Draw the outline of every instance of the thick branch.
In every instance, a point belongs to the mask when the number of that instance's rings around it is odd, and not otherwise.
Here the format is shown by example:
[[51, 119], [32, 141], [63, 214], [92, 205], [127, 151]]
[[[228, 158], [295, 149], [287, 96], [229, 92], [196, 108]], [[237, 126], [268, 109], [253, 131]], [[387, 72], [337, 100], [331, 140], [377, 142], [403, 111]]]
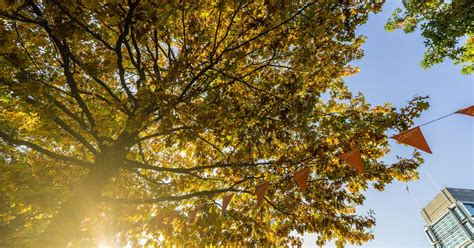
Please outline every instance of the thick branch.
[[70, 57], [74, 63], [78, 64], [84, 71], [84, 72], [89, 76], [98, 84], [103, 88], [104, 88], [109, 95], [119, 104], [121, 105], [123, 109], [122, 111], [127, 114], [130, 114], [130, 111], [127, 106], [123, 103], [122, 103], [120, 99], [105, 82], [96, 76], [89, 73], [85, 69], [85, 67], [83, 63], [78, 59], [76, 57], [74, 54], [70, 53]]
[[74, 130], [61, 119], [59, 117], [55, 117], [53, 121], [57, 124], [64, 130], [72, 136], [82, 144], [90, 151], [95, 155], [97, 154], [97, 150], [82, 136]]
[[125, 41], [126, 37], [128, 34], [130, 30], [130, 26], [132, 22], [133, 14], [134, 9], [138, 6], [139, 2], [140, 1], [136, 1], [135, 3], [130, 5], [130, 8], [127, 14], [126, 18], [124, 22], [124, 30], [119, 36], [115, 45], [115, 50], [117, 58], [117, 65], [119, 69], [119, 74], [120, 82], [126, 93], [129, 98], [134, 102], [136, 102], [136, 99], [131, 92], [126, 83], [125, 76], [125, 69], [123, 66], [123, 62], [122, 45]]
[[146, 199], [132, 199], [118, 198], [102, 197], [102, 202], [121, 204], [146, 204], [162, 202], [167, 201], [179, 201], [196, 197], [210, 196], [221, 193], [228, 192], [249, 192], [244, 190], [234, 189], [232, 185], [232, 187], [224, 189], [220, 189], [204, 191], [195, 192], [183, 195], [175, 196], [165, 196], [156, 198]]
[[[69, 54], [70, 54], [69, 50], [66, 44], [64, 43], [65, 44], [58, 48], [61, 52], [63, 59], [63, 67], [66, 78], [66, 81], [70, 88], [73, 96], [86, 116], [92, 128], [93, 127], [95, 126], [95, 122], [93, 117], [89, 109], [79, 93], [79, 90], [77, 86], [77, 82], [76, 82], [72, 73], [69, 68], [70, 60]], [[62, 43], [57, 43], [58, 45]]]
[[198, 166], [187, 168], [177, 168], [163, 167], [155, 166], [147, 164], [132, 160], [127, 159], [125, 162], [128, 168], [145, 169], [150, 170], [161, 172], [171, 172], [175, 173], [188, 174], [192, 172], [197, 171], [208, 169], [219, 168], [234, 167], [232, 166], [239, 167], [249, 167], [265, 165], [270, 165], [276, 162], [274, 161], [254, 163], [217, 163], [210, 165], [206, 165]]
[[92, 163], [82, 160], [62, 155], [52, 152], [36, 144], [27, 141], [15, 139], [9, 135], [7, 133], [0, 130], [0, 137], [7, 142], [16, 145], [25, 146], [31, 148], [31, 149], [41, 153], [53, 159], [72, 163], [86, 168], [91, 169], [92, 167]]
[[43, 15], [39, 7], [31, 0], [27, 3], [29, 3], [33, 9], [34, 13], [42, 19], [39, 26], [43, 27], [58, 48], [60, 52], [63, 62], [62, 64], [65, 77], [66, 77], [66, 81], [71, 90], [71, 94], [77, 102], [87, 118], [91, 127], [95, 127], [95, 122], [89, 109], [84, 101], [80, 95], [78, 91], [77, 83], [74, 78], [73, 74], [70, 69], [70, 53], [69, 48], [66, 43], [62, 41], [52, 34], [53, 32], [48, 23], [43, 17]]
[[145, 136], [138, 139], [138, 141], [143, 141], [152, 138], [165, 135], [171, 134], [177, 131], [186, 129], [190, 129], [193, 127], [184, 126], [186, 127], [179, 127], [164, 131], [155, 133], [148, 135]]
[[74, 120], [85, 130], [89, 130], [86, 123], [80, 117], [75, 114], [64, 105], [53, 97], [52, 96], [48, 96], [50, 99], [54, 104], [56, 106], [60, 109], [67, 115]]

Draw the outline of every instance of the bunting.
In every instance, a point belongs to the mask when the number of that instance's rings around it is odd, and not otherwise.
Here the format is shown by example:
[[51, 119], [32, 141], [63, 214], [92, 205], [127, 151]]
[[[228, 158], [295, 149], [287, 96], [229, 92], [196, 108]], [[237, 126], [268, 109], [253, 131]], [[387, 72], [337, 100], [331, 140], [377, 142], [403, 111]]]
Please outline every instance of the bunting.
[[308, 186], [308, 179], [310, 171], [310, 170], [309, 166], [298, 171], [293, 174], [293, 177], [303, 192], [305, 192]]
[[471, 106], [457, 111], [456, 112], [456, 113], [465, 114], [465, 115], [474, 116], [474, 105]]
[[223, 196], [222, 207], [222, 213], [225, 214], [227, 206], [228, 206], [230, 202], [232, 197], [233, 197], [233, 194], [231, 194]]
[[257, 202], [256, 206], [258, 207], [263, 202], [264, 196], [269, 186], [269, 182], [264, 182], [256, 186], [256, 188], [255, 193], [257, 197]]
[[419, 126], [412, 128], [391, 137], [391, 138], [396, 140], [401, 143], [411, 146], [424, 151], [430, 154], [432, 154], [432, 152], [423, 135], [421, 130]]
[[339, 156], [339, 158], [343, 160], [355, 168], [358, 173], [362, 173], [365, 171], [363, 163], [361, 156], [361, 152], [360, 149], [355, 149], [348, 152], [344, 153]]
[[154, 227], [162, 223], [164, 219], [163, 215], [158, 215], [154, 217], [153, 216], [149, 223], [149, 225], [150, 227]]
[[[420, 127], [445, 118], [457, 113], [470, 116], [474, 116], [474, 105], [461, 109], [453, 113], [441, 117], [415, 127], [409, 129], [398, 134], [391, 136], [390, 138], [394, 139], [401, 143], [408, 145], [426, 152], [432, 154], [432, 152], [422, 132]], [[340, 154], [339, 158], [352, 166], [359, 173], [363, 173], [365, 170], [363, 161], [361, 156], [362, 154], [360, 149], [353, 149], [353, 150]], [[297, 184], [303, 192], [307, 191], [309, 174], [311, 172], [309, 167], [305, 167], [293, 173], [293, 177]], [[265, 180], [264, 182], [255, 186], [255, 194], [257, 198], [256, 207], [260, 206], [263, 202], [265, 194], [271, 184]], [[189, 222], [193, 222], [197, 214], [205, 207], [207, 203], [202, 203], [196, 205], [189, 215]], [[234, 195], [232, 194], [222, 196], [222, 214], [225, 214], [228, 206]], [[151, 226], [158, 224], [164, 218], [161, 216], [157, 216], [150, 221]], [[408, 185], [406, 190], [409, 192]]]
[[189, 223], [192, 223], [194, 220], [198, 212], [204, 208], [206, 204], [207, 203], [203, 203], [196, 205], [194, 209], [190, 212], [189, 217]]
[[150, 227], [154, 227], [161, 224], [165, 223], [169, 223], [174, 219], [178, 217], [178, 213], [176, 212], [172, 212], [170, 213], [166, 213], [160, 214], [151, 218], [149, 225]]

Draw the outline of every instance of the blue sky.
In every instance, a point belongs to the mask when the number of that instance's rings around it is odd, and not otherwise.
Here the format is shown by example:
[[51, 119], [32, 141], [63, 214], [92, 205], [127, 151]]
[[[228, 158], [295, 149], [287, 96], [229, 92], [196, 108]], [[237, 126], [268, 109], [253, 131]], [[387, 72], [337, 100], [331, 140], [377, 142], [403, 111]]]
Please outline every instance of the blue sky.
[[[400, 1], [388, 0], [381, 13], [371, 15], [368, 22], [359, 28], [358, 33], [367, 36], [367, 41], [363, 47], [365, 52], [364, 58], [353, 63], [361, 68], [360, 73], [345, 80], [352, 92], [362, 92], [368, 101], [374, 105], [390, 102], [396, 107], [402, 107], [415, 95], [430, 95], [430, 107], [416, 122], [416, 126], [474, 104], [474, 77], [461, 75], [459, 66], [454, 66], [450, 60], [426, 70], [419, 66], [425, 50], [423, 40], [419, 33], [406, 34], [401, 31], [389, 33], [384, 30], [384, 24], [395, 8], [401, 5]], [[454, 115], [421, 128], [433, 152], [432, 156], [425, 153], [425, 162], [420, 171], [420, 177], [418, 181], [408, 183], [410, 194], [406, 191], [406, 183], [395, 182], [387, 186], [385, 191], [381, 192], [371, 189], [366, 194], [366, 202], [357, 210], [361, 213], [365, 213], [370, 209], [375, 210], [377, 223], [374, 229], [375, 239], [361, 247], [431, 247], [424, 233], [424, 222], [419, 211], [444, 187], [474, 188], [474, 118], [463, 115]], [[392, 151], [383, 159], [388, 162], [393, 161], [395, 156], [411, 154], [414, 149], [391, 142]], [[315, 235], [304, 235], [304, 247], [314, 247]], [[326, 247], [334, 247], [331, 243]]]

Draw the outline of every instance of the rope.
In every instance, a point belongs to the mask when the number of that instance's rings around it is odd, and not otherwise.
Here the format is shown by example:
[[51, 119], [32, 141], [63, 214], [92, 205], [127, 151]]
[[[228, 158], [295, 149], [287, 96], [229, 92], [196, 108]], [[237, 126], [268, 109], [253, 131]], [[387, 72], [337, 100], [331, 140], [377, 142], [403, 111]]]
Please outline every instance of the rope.
[[422, 209], [422, 205], [420, 203], [415, 197], [409, 190], [408, 184], [406, 184], [406, 190], [407, 192], [414, 201], [416, 204], [418, 208]]
[[431, 182], [438, 191], [441, 191], [442, 189], [436, 182], [432, 177], [428, 171], [424, 169], [424, 166], [420, 166], [424, 173], [427, 175]]
[[420, 125], [419, 126], [419, 127], [427, 125], [440, 120], [450, 116], [457, 113], [458, 112], [454, 112], [446, 115], [433, 120]]

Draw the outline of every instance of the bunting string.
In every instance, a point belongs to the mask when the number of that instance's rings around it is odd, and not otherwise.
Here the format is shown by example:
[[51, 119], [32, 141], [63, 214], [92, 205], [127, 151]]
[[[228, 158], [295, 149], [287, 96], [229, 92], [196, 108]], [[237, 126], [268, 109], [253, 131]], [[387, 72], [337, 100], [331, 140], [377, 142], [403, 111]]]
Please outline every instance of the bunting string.
[[432, 152], [429, 146], [424, 137], [420, 128], [421, 127], [448, 117], [454, 114], [462, 114], [470, 116], [474, 116], [474, 104], [468, 107], [454, 112], [446, 115], [425, 123], [417, 126], [395, 135], [391, 137], [399, 142], [416, 148], [426, 152], [432, 154]]
[[422, 166], [421, 167], [421, 168], [425, 174], [426, 174], [428, 178], [434, 186], [436, 190], [441, 191], [442, 189], [436, 182], [427, 170]]
[[406, 190], [407, 192], [414, 201], [416, 203], [417, 207], [421, 209], [422, 207], [422, 206], [415, 196], [413, 196], [415, 195], [411, 193], [413, 192], [410, 192], [408, 185], [407, 183], [406, 186]]
[[[420, 128], [427, 125], [443, 119], [455, 114], [462, 114], [474, 117], [474, 105], [468, 107], [435, 119], [414, 127], [392, 136], [390, 138], [394, 139], [401, 143], [408, 145], [431, 154], [432, 152]], [[308, 187], [308, 179], [311, 172], [309, 167], [298, 166], [298, 167], [294, 172], [286, 173], [282, 176], [282, 179], [275, 183], [271, 183], [267, 181], [263, 181], [254, 187], [255, 189], [254, 194], [257, 199], [256, 207], [260, 206], [264, 200], [277, 210], [281, 211], [264, 196], [270, 186], [275, 186], [286, 180], [293, 178], [302, 192], [305, 193]], [[363, 173], [367, 173], [364, 167], [361, 149], [356, 148], [349, 151], [345, 151], [337, 156], [340, 160], [345, 162], [353, 167], [357, 174]], [[221, 205], [222, 214], [225, 214], [228, 206], [232, 198], [235, 193], [231, 193], [223, 196]], [[204, 202], [195, 205], [194, 209], [189, 214], [189, 223], [193, 222], [196, 215], [200, 211], [205, 207], [206, 203]], [[421, 168], [435, 187], [439, 190], [441, 189], [428, 172], [422, 167]], [[419, 206], [418, 200], [413, 196], [409, 190], [408, 185], [406, 185], [406, 190]], [[305, 161], [300, 161], [294, 165], [300, 165]], [[314, 180], [330, 180], [323, 178], [318, 178]], [[251, 192], [243, 190], [242, 192], [250, 193]]]
[[458, 112], [455, 112], [448, 114], [438, 118], [425, 123], [418, 126], [421, 127], [427, 125], [440, 120], [448, 117], [457, 113]]
[[448, 117], [455, 114], [466, 114], [464, 115], [474, 116], [474, 105], [473, 105], [466, 108], [462, 109], [459, 110], [443, 116], [427, 122], [422, 124], [418, 125], [418, 127], [421, 127], [432, 123]]

